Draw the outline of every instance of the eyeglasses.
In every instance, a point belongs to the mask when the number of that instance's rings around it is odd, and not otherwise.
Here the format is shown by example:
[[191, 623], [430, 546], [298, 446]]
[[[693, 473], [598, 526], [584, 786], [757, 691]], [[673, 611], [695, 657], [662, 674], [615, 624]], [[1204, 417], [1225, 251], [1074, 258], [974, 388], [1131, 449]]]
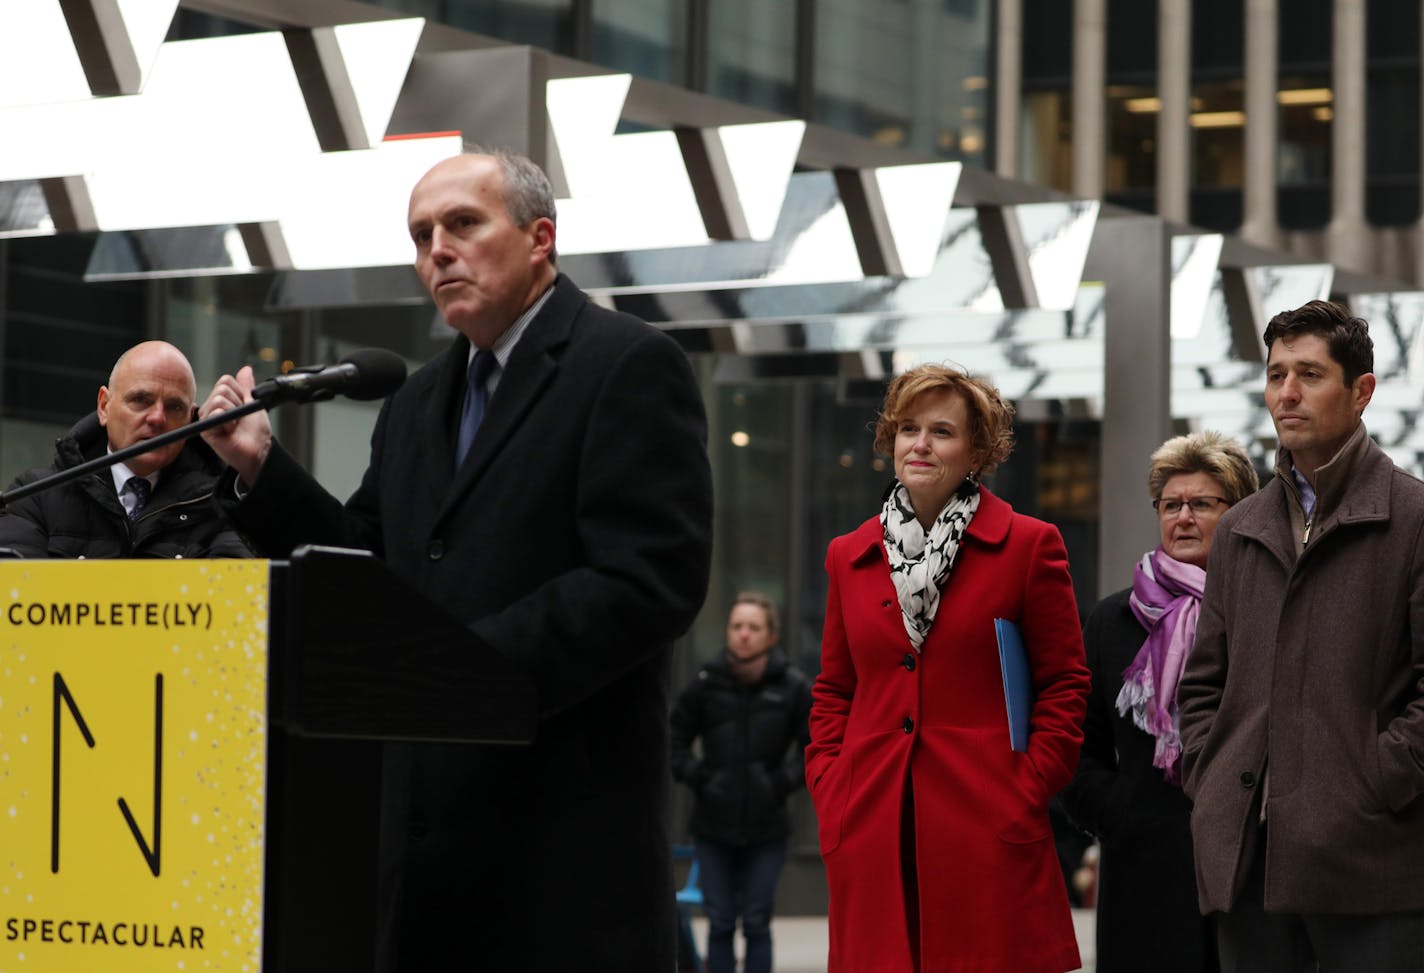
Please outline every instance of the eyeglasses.
[[1218, 505], [1229, 507], [1230, 503], [1226, 498], [1211, 496], [1199, 496], [1187, 500], [1177, 499], [1157, 499], [1152, 501], [1152, 505], [1161, 517], [1174, 517], [1180, 514], [1183, 506], [1188, 507], [1193, 517], [1212, 514], [1217, 511]]

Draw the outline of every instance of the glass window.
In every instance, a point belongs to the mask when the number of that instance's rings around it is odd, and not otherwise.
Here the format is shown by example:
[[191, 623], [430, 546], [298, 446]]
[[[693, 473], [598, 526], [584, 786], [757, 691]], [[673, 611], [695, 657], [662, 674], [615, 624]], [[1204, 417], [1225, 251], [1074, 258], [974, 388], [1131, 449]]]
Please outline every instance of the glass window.
[[601, 65], [668, 83], [681, 84], [686, 81], [686, 39], [685, 3], [680, 0], [593, 0], [594, 25], [591, 58]]
[[1073, 35], [1073, 4], [1062, 0], [1022, 0], [1022, 75], [1025, 90], [1055, 89], [1067, 93], [1071, 83], [1072, 39]]
[[[1192, 29], [1192, 67], [1194, 80], [1220, 80], [1225, 78], [1242, 76], [1244, 61], [1244, 0], [1193, 0], [1191, 5]], [[1282, 12], [1281, 21], [1302, 20], [1292, 10], [1289, 14]]]
[[1242, 217], [1242, 188], [1244, 175], [1244, 132], [1243, 85], [1238, 79], [1223, 83], [1194, 85], [1189, 118], [1192, 131], [1192, 158], [1190, 218], [1193, 223], [1214, 230], [1231, 231], [1239, 227]]
[[[693, 630], [693, 647], [699, 663], [715, 656], [723, 649], [727, 608], [739, 590], [760, 590], [777, 602], [786, 629], [789, 519], [788, 475], [796, 459], [792, 424], [792, 385], [788, 383], [703, 383], [709, 422], [709, 455], [712, 463], [717, 507], [712, 579], [704, 609]], [[787, 633], [783, 632], [783, 647], [791, 650]]]
[[795, 60], [796, 0], [718, 0], [709, 4], [707, 49], [709, 94], [787, 114], [795, 114]]
[[1419, 47], [1421, 10], [1418, 4], [1377, 4], [1367, 6], [1367, 65], [1366, 121], [1367, 155], [1366, 212], [1368, 221], [1376, 225], [1410, 225], [1420, 217], [1420, 97], [1421, 77]]
[[1156, 173], [1156, 129], [1160, 105], [1154, 86], [1110, 85], [1107, 90], [1109, 142], [1105, 176], [1105, 189], [1118, 201], [1127, 202], [1140, 196], [1146, 205], [1136, 207], [1151, 212], [1154, 207], [1154, 193]]
[[144, 285], [128, 282], [85, 283], [83, 277], [94, 242], [92, 234], [51, 236], [10, 240], [0, 252], [6, 255], [3, 366], [3, 409], [5, 418], [57, 424], [62, 432], [95, 407], [98, 387], [106, 383], [114, 361], [130, 346], [148, 337], [149, 306]]
[[147, 307], [143, 286], [129, 283], [84, 284], [83, 277], [94, 239], [90, 234], [0, 240], [0, 294], [6, 299], [0, 315], [4, 348], [0, 348], [0, 415], [0, 486], [26, 470], [52, 462], [55, 440], [95, 408], [98, 388], [107, 382], [113, 363], [125, 349], [146, 337]]
[[1278, 109], [1278, 207], [1280, 224], [1286, 229], [1320, 229], [1330, 220], [1331, 137], [1333, 107], [1329, 76], [1305, 76], [1282, 77], [1277, 95]]
[[1140, 3], [1135, 0], [1109, 0], [1107, 11], [1107, 147], [1104, 178], [1105, 196], [1112, 202], [1148, 212], [1155, 212], [1156, 152], [1156, 131], [1160, 105], [1157, 95], [1157, 5]]
[[237, 35], [262, 31], [266, 28], [227, 19], [212, 14], [202, 13], [180, 7], [177, 11], [164, 41], [178, 41]]
[[1024, 96], [1020, 119], [1020, 152], [1018, 175], [1023, 180], [1067, 192], [1071, 192], [1072, 160], [1072, 126], [1071, 101], [1065, 90], [1027, 92]]
[[1158, 5], [1137, 0], [1108, 0], [1106, 25], [1107, 35], [1106, 69], [1109, 84], [1146, 84], [1156, 77], [1158, 56]]
[[987, 148], [986, 130], [988, 111], [988, 5], [970, 0], [949, 5], [939, 0], [824, 0], [816, 7], [815, 120], [889, 144], [983, 165]]
[[1292, 5], [1288, 16], [1283, 9], [1279, 21], [1277, 205], [1279, 224], [1286, 229], [1320, 229], [1327, 225], [1331, 217], [1330, 183], [1333, 106], [1332, 82], [1333, 0], [1300, 0]]
[[1229, 232], [1239, 227], [1242, 217], [1242, 189], [1244, 173], [1244, 0], [1196, 0], [1192, 5], [1192, 97], [1190, 115], [1192, 134], [1190, 221], [1205, 228]]
[[[1279, 46], [1278, 59], [1282, 75], [1298, 73], [1328, 74], [1332, 61], [1334, 0], [1292, 0], [1288, 5], [1281, 5], [1278, 20]], [[1417, 48], [1419, 40], [1417, 32], [1412, 38]]]
[[374, 0], [379, 6], [516, 43], [534, 46], [565, 55], [573, 56], [573, 31], [572, 0]]

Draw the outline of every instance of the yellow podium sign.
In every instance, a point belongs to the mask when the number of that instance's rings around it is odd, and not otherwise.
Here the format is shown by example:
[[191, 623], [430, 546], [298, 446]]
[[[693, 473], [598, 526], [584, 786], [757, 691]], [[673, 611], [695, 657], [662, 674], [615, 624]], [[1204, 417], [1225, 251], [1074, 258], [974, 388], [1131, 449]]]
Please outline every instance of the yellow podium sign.
[[0, 561], [0, 973], [151, 973], [157, 971], [250, 971], [261, 969], [267, 666], [268, 562], [267, 561]]

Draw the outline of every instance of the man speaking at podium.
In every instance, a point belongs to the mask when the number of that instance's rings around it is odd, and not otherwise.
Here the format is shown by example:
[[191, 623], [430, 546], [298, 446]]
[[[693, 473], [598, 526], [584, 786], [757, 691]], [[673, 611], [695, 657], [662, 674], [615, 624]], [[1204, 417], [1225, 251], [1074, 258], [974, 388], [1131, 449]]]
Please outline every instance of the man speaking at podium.
[[[168, 558], [251, 557], [251, 550], [211, 501], [214, 485], [224, 467], [202, 441], [180, 441], [13, 502], [0, 514], [0, 547], [26, 558]], [[11, 486], [12, 490], [183, 426], [192, 420], [197, 388], [191, 364], [179, 349], [163, 341], [145, 341], [126, 351], [114, 365], [108, 383], [98, 389], [97, 410], [80, 420], [57, 444], [54, 464], [23, 473]]]
[[[459, 333], [450, 349], [412, 376], [385, 404], [376, 423], [364, 481], [343, 507], [276, 445], [261, 411], [204, 434], [240, 479], [228, 503], [266, 555], [281, 556], [303, 541], [369, 549], [534, 679], [541, 709], [537, 737], [530, 747], [424, 746], [410, 748], [410, 787], [386, 793], [386, 811], [406, 824], [393, 898], [390, 969], [402, 971], [670, 971], [674, 966], [675, 922], [666, 830], [669, 643], [689, 627], [705, 596], [710, 557], [712, 500], [703, 407], [689, 362], [671, 338], [638, 320], [600, 308], [556, 269], [554, 195], [545, 174], [527, 158], [498, 152], [458, 156], [436, 165], [412, 191], [408, 215], [417, 271], [446, 321]], [[251, 396], [252, 374], [221, 378], [200, 413], [232, 410]]]

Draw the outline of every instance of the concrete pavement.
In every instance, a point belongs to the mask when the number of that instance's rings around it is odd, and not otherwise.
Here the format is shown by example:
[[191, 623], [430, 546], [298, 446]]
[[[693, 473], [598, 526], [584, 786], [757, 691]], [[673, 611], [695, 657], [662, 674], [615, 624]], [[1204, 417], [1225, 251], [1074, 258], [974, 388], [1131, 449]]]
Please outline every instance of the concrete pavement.
[[[825, 917], [775, 917], [773, 921], [773, 938], [776, 973], [825, 973], [827, 949], [827, 921]], [[1094, 927], [1094, 912], [1090, 910], [1074, 910], [1074, 922], [1084, 966], [1083, 973], [1093, 973], [1095, 960]], [[707, 925], [704, 918], [697, 916], [693, 918], [693, 927], [699, 951], [705, 950]]]

